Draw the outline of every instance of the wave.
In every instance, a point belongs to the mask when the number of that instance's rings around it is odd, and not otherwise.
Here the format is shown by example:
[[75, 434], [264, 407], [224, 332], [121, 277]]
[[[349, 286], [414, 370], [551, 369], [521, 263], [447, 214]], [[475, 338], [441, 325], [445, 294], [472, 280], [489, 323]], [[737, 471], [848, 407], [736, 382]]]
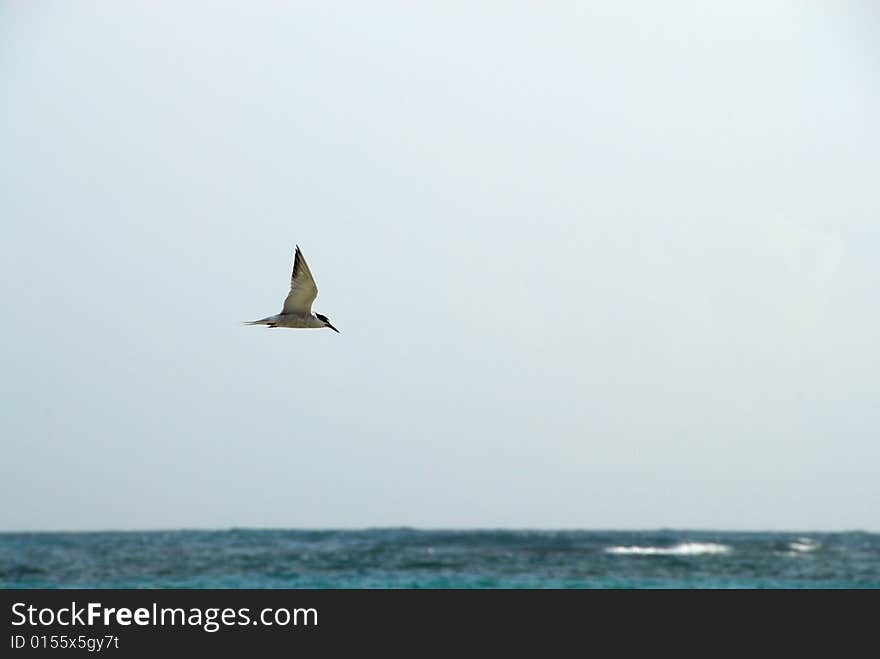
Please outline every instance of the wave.
[[795, 541], [788, 543], [788, 551], [795, 553], [804, 553], [813, 551], [819, 548], [820, 544], [816, 541], [809, 538], [799, 538]]
[[689, 556], [698, 555], [713, 555], [726, 554], [733, 550], [730, 546], [718, 543], [685, 542], [667, 547], [645, 546], [612, 546], [605, 549], [605, 553], [621, 555], [674, 555], [678, 556], [685, 555]]

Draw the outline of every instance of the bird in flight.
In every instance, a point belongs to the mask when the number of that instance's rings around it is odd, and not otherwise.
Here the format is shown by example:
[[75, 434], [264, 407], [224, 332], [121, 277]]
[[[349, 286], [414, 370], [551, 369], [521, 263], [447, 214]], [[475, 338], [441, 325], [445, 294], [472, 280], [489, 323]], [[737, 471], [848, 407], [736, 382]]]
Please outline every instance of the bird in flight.
[[267, 325], [271, 328], [279, 327], [294, 328], [329, 328], [338, 333], [340, 332], [330, 322], [327, 316], [312, 312], [311, 306], [318, 294], [318, 289], [308, 266], [298, 244], [295, 251], [290, 290], [284, 302], [282, 310], [279, 314], [257, 320], [243, 323], [247, 325]]

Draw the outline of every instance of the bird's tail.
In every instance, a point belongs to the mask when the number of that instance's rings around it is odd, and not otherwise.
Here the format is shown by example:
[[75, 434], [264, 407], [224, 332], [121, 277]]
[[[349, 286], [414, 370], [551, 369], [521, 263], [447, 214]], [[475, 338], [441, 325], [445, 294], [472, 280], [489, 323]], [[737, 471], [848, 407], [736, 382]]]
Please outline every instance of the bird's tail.
[[250, 321], [245, 321], [241, 324], [248, 326], [259, 325], [267, 325], [274, 328], [276, 319], [273, 315], [273, 317], [269, 317], [258, 320]]

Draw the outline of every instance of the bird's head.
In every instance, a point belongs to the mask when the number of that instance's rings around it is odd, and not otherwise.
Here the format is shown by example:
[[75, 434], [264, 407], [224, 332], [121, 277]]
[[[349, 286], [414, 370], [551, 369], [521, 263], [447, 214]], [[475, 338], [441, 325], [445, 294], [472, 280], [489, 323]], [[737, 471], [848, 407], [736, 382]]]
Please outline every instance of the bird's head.
[[328, 317], [319, 313], [315, 313], [316, 318], [323, 323], [325, 327], [329, 328], [338, 333], [340, 333], [339, 330], [334, 327], [330, 322]]

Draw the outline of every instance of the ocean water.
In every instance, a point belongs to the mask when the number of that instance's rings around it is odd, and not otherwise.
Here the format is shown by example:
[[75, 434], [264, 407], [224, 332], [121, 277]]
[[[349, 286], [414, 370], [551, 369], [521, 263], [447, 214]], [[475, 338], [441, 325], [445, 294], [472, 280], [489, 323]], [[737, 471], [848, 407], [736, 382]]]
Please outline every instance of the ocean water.
[[0, 588], [583, 588], [880, 588], [880, 534], [858, 532], [836, 533], [789, 533], [678, 531], [528, 531], [506, 530], [429, 531], [403, 528], [357, 530], [254, 530], [61, 533], [0, 533]]

